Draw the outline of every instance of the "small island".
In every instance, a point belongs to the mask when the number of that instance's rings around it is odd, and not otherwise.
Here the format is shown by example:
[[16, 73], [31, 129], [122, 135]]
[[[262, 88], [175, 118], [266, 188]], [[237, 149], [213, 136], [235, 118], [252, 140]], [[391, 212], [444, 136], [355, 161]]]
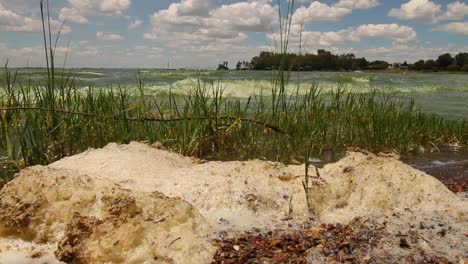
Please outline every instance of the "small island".
[[228, 66], [228, 62], [226, 61], [221, 64], [219, 64], [217, 70], [229, 70]]

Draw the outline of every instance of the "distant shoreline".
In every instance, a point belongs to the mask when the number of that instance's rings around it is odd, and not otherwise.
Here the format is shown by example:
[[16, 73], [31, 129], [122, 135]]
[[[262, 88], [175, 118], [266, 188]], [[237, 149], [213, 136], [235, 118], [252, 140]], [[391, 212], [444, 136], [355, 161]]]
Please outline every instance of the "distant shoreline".
[[404, 70], [400, 70], [391, 69], [387, 70], [364, 70], [361, 72], [368, 73], [387, 73], [414, 74], [451, 74], [464, 75], [468, 74], [468, 72], [456, 71], [457, 72], [447, 71], [424, 71]]
[[[292, 70], [289, 72], [299, 73], [304, 72], [308, 73], [309, 72], [317, 72], [338, 73], [379, 73], [398, 74], [449, 74], [464, 75], [468, 75], [468, 72], [461, 72], [439, 71], [435, 72], [429, 71], [416, 71], [410, 70], [406, 71], [402, 70], [389, 69], [387, 70], [369, 70], [347, 71], [292, 71]], [[270, 70], [250, 70], [247, 72], [266, 71], [272, 71]], [[237, 71], [235, 70], [229, 70], [232, 71]]]
[[[468, 72], [456, 71], [458, 72], [448, 71], [419, 71], [409, 70], [389, 69], [384, 70], [369, 70], [347, 71], [295, 71], [291, 70], [288, 72], [295, 72], [293, 73], [304, 72], [318, 72], [341, 73], [381, 73], [404, 74], [449, 74], [464, 75], [468, 75]], [[191, 69], [187, 68], [179, 69], [171, 69], [149, 68], [95, 68], [86, 67], [82, 68], [65, 68], [66, 72], [68, 70], [76, 71], [91, 70], [137, 70], [144, 71], [148, 70], [165, 71], [218, 71], [215, 69]], [[44, 67], [14, 67], [10, 69], [24, 70], [26, 69], [41, 70], [48, 70]], [[230, 69], [226, 71], [251, 72], [268, 72], [273, 70], [242, 70]]]

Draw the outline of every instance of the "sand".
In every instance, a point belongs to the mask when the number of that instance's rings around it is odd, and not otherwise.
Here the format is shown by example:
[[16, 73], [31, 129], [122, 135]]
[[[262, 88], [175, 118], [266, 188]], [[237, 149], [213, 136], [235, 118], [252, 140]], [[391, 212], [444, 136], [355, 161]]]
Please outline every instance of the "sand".
[[[0, 263], [11, 263], [12, 251], [24, 252], [17, 256], [29, 264], [31, 255], [37, 253], [32, 260], [48, 258], [64, 260], [77, 259], [87, 263], [143, 263], [175, 262], [180, 263], [209, 263], [215, 250], [210, 241], [222, 232], [234, 234], [256, 227], [263, 230], [293, 227], [305, 222], [348, 223], [358, 216], [385, 222], [389, 232], [395, 234], [408, 231], [423, 225], [451, 225], [446, 237], [435, 236], [435, 229], [421, 229], [421, 236], [427, 236], [420, 245], [428, 252], [436, 253], [455, 261], [466, 258], [468, 225], [466, 219], [468, 207], [467, 200], [452, 193], [438, 180], [399, 161], [398, 156], [381, 156], [360, 152], [351, 152], [343, 159], [320, 170], [320, 177], [315, 176], [315, 170], [311, 166], [310, 191], [306, 197], [302, 184], [304, 177], [304, 165], [291, 165], [257, 160], [241, 162], [205, 162], [141, 143], [133, 143], [126, 145], [110, 144], [102, 149], [91, 150], [59, 161], [46, 167], [38, 166], [24, 170], [0, 192]], [[307, 209], [307, 199], [312, 207]]]

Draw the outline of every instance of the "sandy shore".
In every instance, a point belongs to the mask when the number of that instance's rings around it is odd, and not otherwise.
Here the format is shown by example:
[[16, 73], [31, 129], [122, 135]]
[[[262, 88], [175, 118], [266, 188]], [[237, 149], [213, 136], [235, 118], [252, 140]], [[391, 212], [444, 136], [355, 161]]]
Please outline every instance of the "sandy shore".
[[[320, 178], [315, 173], [315, 169], [311, 168], [310, 191], [307, 197], [303, 188], [304, 166], [287, 166], [283, 164], [258, 160], [242, 162], [205, 162], [139, 143], [125, 145], [111, 144], [102, 149], [91, 150], [75, 156], [63, 159], [46, 167], [38, 166], [26, 169], [0, 191], [0, 263], [54, 263], [76, 261], [86, 263], [171, 263], [210, 263], [215, 255], [220, 258], [220, 244], [212, 242], [222, 237], [228, 240], [253, 229], [260, 233], [293, 229], [297, 232], [324, 224], [339, 224], [353, 226], [353, 230], [364, 227], [356, 224], [357, 218], [383, 228], [376, 246], [361, 254], [368, 255], [370, 260], [384, 251], [396, 261], [417, 254], [458, 262], [468, 259], [467, 224], [468, 203], [464, 195], [455, 195], [436, 179], [403, 163], [395, 156], [380, 156], [368, 153], [351, 152], [343, 159], [320, 170]], [[327, 227], [318, 233], [323, 244], [310, 243], [310, 247], [301, 256], [311, 262], [315, 259], [327, 260], [331, 253], [322, 250], [332, 244], [326, 237]], [[402, 236], [411, 246], [400, 245]], [[236, 246], [235, 251], [243, 252]]]

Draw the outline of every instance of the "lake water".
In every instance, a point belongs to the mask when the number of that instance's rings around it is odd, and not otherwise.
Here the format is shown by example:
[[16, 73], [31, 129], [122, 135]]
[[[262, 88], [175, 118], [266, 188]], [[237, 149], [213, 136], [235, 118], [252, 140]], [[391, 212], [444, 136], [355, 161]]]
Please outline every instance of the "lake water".
[[[318, 83], [323, 90], [329, 91], [340, 85], [346, 89], [358, 92], [368, 92], [376, 89], [384, 91], [396, 91], [401, 95], [413, 98], [423, 111], [440, 114], [450, 118], [468, 119], [468, 74], [405, 74], [382, 73], [309, 72], [291, 73], [291, 90], [295, 84], [299, 84], [301, 92], [305, 92], [313, 82]], [[139, 71], [142, 80], [145, 84], [146, 91], [153, 94], [166, 93], [170, 90], [175, 93], [184, 94], [192, 88], [197, 86], [199, 81], [206, 84], [215, 83], [223, 86], [226, 94], [237, 97], [246, 98], [253, 93], [268, 92], [271, 88], [272, 72], [266, 71], [208, 71], [186, 70], [151, 70], [145, 69]], [[136, 87], [137, 69], [75, 69], [76, 82], [79, 87], [106, 87], [119, 84], [129, 87]], [[45, 80], [47, 72], [43, 69], [19, 69], [19, 80], [24, 81], [29, 78], [35, 81]]]

